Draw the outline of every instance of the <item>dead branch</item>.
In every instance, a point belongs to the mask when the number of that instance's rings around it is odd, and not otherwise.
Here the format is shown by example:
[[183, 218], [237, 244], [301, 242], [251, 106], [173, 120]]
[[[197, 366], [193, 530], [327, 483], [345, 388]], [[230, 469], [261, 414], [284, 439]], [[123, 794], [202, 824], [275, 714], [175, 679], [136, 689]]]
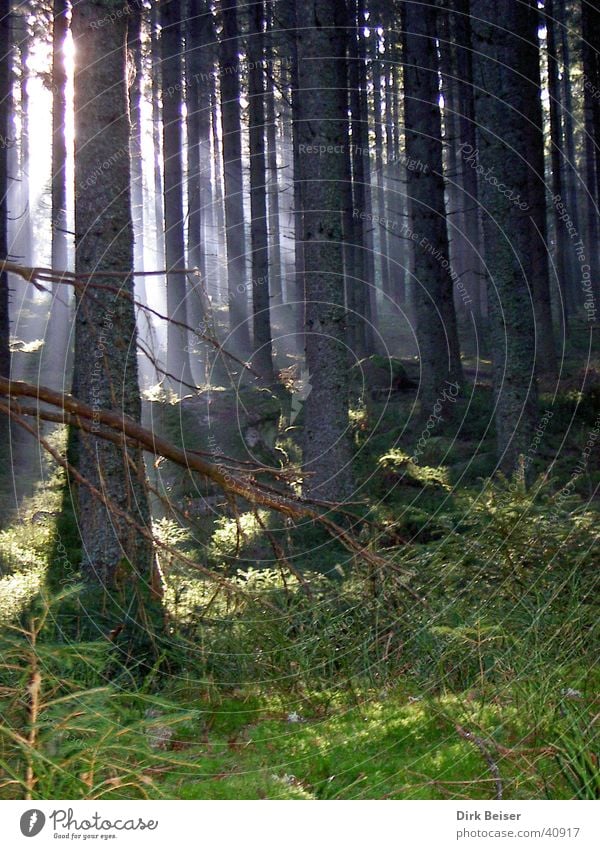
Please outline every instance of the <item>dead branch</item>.
[[[97, 488], [87, 479], [55, 449], [47, 441], [30, 423], [4, 403], [0, 402], [0, 411], [9, 415], [13, 420], [36, 438], [42, 446], [68, 474], [75, 481], [80, 485], [85, 486], [97, 500], [101, 502], [109, 512], [120, 517], [155, 546], [165, 551], [170, 555], [232, 593], [246, 597], [247, 593], [239, 586], [188, 557], [168, 544], [160, 540], [146, 528], [135, 521], [129, 513], [121, 508], [111, 499]], [[279, 614], [277, 608], [268, 601], [263, 600], [263, 604]]]
[[[68, 412], [72, 417], [71, 423], [77, 427], [84, 421], [93, 423], [95, 436], [100, 439], [109, 438], [105, 432], [95, 428], [100, 424], [152, 455], [162, 457], [189, 471], [194, 471], [213, 482], [228, 496], [242, 498], [254, 506], [268, 508], [295, 520], [309, 520], [320, 524], [349, 551], [377, 569], [385, 570], [393, 567], [395, 571], [399, 571], [397, 567], [367, 549], [342, 527], [326, 515], [322, 514], [300, 499], [265, 486], [252, 475], [244, 473], [232, 474], [230, 470], [174, 445], [121, 412], [109, 410], [94, 410], [88, 405], [68, 395], [43, 387], [0, 377], [0, 394], [11, 398], [28, 397]], [[427, 601], [404, 583], [403, 588], [414, 598], [427, 607]], [[64, 468], [65, 461], [57, 452], [49, 450]], [[37, 413], [37, 418], [44, 419], [46, 412], [41, 406]], [[16, 413], [8, 405], [4, 408], [14, 417]], [[78, 474], [73, 470], [75, 479]], [[47, 442], [44, 446], [49, 451]]]
[[214, 338], [185, 323], [165, 315], [136, 299], [133, 294], [122, 287], [112, 286], [94, 282], [94, 278], [125, 278], [129, 276], [161, 276], [171, 273], [197, 274], [196, 269], [176, 269], [171, 272], [166, 271], [130, 272], [91, 272], [83, 274], [76, 274], [72, 272], [63, 272], [45, 268], [23, 266], [4, 260], [0, 260], [0, 274], [4, 271], [12, 273], [31, 283], [40, 291], [50, 295], [50, 292], [40, 281], [70, 285], [80, 292], [83, 285], [87, 288], [106, 291], [130, 301], [137, 308], [157, 317], [159, 320], [167, 322], [186, 330], [213, 347], [221, 353], [235, 362], [256, 377], [260, 377], [250, 364], [241, 360], [233, 354], [228, 351]]

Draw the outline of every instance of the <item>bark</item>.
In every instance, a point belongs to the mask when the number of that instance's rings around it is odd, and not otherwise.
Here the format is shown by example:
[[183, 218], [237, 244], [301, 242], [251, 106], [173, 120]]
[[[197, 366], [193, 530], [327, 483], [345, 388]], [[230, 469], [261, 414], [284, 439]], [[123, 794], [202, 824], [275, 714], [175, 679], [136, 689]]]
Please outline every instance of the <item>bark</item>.
[[[30, 107], [28, 89], [30, 44], [31, 36], [27, 14], [14, 17], [21, 22], [18, 38], [20, 73], [20, 114], [21, 118], [19, 175], [20, 181], [20, 209], [19, 213], [21, 217], [18, 227], [19, 241], [19, 254], [23, 263], [27, 265], [31, 264], [34, 255], [32, 218], [31, 213], [29, 173], [30, 169], [30, 151], [29, 118]], [[32, 307], [34, 291], [30, 287], [27, 293], [29, 302]]]
[[[127, 38], [130, 70], [129, 106], [131, 129], [130, 149], [131, 153], [131, 198], [134, 235], [134, 254], [135, 270], [144, 271], [144, 210], [143, 185], [141, 100], [142, 94], [142, 59], [141, 26], [142, 21], [141, 8], [137, 5], [130, 7], [128, 22]], [[137, 292], [142, 301], [146, 301], [145, 292]], [[138, 278], [141, 282], [144, 278]]]
[[341, 201], [342, 183], [347, 177], [342, 156], [334, 151], [316, 155], [310, 151], [316, 146], [332, 151], [339, 150], [344, 141], [347, 116], [344, 11], [335, 0], [323, 0], [318, 4], [302, 4], [297, 7], [297, 35], [300, 96], [298, 125], [299, 157], [304, 224], [306, 311], [306, 363], [312, 389], [305, 402], [303, 469], [305, 473], [304, 491], [332, 501], [348, 498], [352, 491], [351, 452], [348, 436], [348, 381], [347, 356], [344, 344], [346, 329], [342, 246]]
[[373, 330], [370, 320], [370, 308], [369, 287], [373, 285], [373, 278], [371, 262], [372, 256], [368, 249], [367, 232], [371, 225], [368, 219], [355, 214], [355, 211], [367, 211], [367, 194], [368, 140], [366, 131], [368, 116], [361, 111], [359, 67], [361, 61], [359, 57], [356, 3], [352, 3], [354, 10], [350, 22], [348, 45], [348, 81], [350, 102], [352, 157], [352, 211], [351, 222], [353, 226], [352, 239], [355, 246], [354, 255], [354, 267], [351, 271], [353, 278], [347, 282], [354, 289], [353, 302], [355, 313], [351, 319], [354, 326], [354, 338], [353, 347], [357, 357], [361, 358], [373, 352]]
[[[10, 52], [4, 47], [0, 52], [0, 256], [6, 258], [8, 254], [8, 210], [7, 206], [8, 182], [9, 113], [10, 93]], [[10, 358], [9, 339], [10, 335], [8, 274], [3, 269], [0, 273], [0, 376], [7, 378], [10, 374]], [[0, 43], [7, 46], [10, 42], [10, 28], [9, 21], [10, 5], [8, 0], [0, 0]], [[0, 416], [0, 436], [3, 440], [2, 445], [6, 444], [8, 432], [8, 423], [5, 417]]]
[[522, 4], [499, 5], [495, 0], [472, 0], [474, 75], [480, 175], [479, 194], [484, 212], [484, 241], [489, 280], [488, 294], [495, 397], [495, 418], [499, 468], [507, 474], [514, 472], [529, 449], [537, 416], [537, 391], [535, 377], [535, 322], [532, 299], [529, 213], [526, 202], [528, 189], [529, 169], [525, 154], [527, 147], [527, 105], [524, 99], [531, 95], [523, 84], [527, 69], [522, 47], [522, 33], [527, 31], [528, 8]]
[[[367, 253], [366, 280], [368, 288], [368, 299], [365, 315], [369, 318], [373, 339], [372, 347], [378, 351], [381, 346], [375, 343], [375, 338], [374, 328], [378, 328], [378, 310], [375, 265], [375, 258], [372, 221], [373, 209], [371, 164], [370, 157], [365, 155], [363, 163], [364, 168], [365, 206], [366, 218], [363, 230], [364, 245]], [[367, 83], [367, 52], [364, 33], [365, 11], [364, 0], [357, 0], [357, 18], [358, 22], [357, 41], [358, 80], [360, 106], [359, 113], [362, 117], [359, 126], [361, 133], [361, 147], [363, 151], [370, 150], [369, 135], [369, 113]]]
[[220, 5], [223, 28], [220, 44], [220, 65], [221, 107], [225, 208], [230, 337], [226, 344], [238, 354], [248, 354], [250, 349], [250, 339], [246, 287], [247, 279], [243, 192], [241, 129], [239, 36], [237, 6], [237, 0], [222, 0]]
[[[111, 16], [111, 26], [103, 26], [109, 14], [125, 9], [107, 0], [80, 0], [73, 9], [72, 27], [77, 59], [74, 82], [76, 219], [76, 273], [122, 271], [133, 270], [133, 233], [130, 202], [129, 121], [126, 80], [126, 15]], [[74, 393], [95, 411], [117, 409], [135, 421], [139, 421], [141, 409], [137, 372], [135, 315], [132, 301], [81, 285], [76, 292], [76, 309]], [[131, 591], [150, 579], [151, 553], [146, 540], [97, 501], [84, 486], [77, 491], [77, 514], [83, 554], [82, 571], [88, 581], [105, 589], [114, 588], [119, 566], [125, 561], [131, 577]], [[150, 524], [141, 451], [125, 450], [97, 438], [94, 434], [76, 440], [77, 470], [143, 526]], [[121, 283], [127, 292], [133, 293], [133, 278], [130, 274]], [[98, 283], [106, 282], [100, 275]]]
[[[481, 234], [481, 220], [477, 188], [477, 174], [475, 169], [466, 164], [463, 155], [458, 163], [458, 172], [463, 192], [462, 203], [465, 239], [463, 243], [464, 285], [476, 323], [481, 331], [481, 318], [484, 313], [485, 289], [485, 272], [482, 261], [483, 249]], [[470, 0], [453, 0], [457, 14], [453, 15], [451, 21], [451, 36], [455, 44], [458, 99], [458, 136], [457, 141], [466, 146], [463, 150], [476, 150], [476, 135], [471, 36]]]
[[[165, 259], [167, 272], [167, 314], [182, 323], [187, 323], [187, 283], [185, 274], [174, 273], [173, 269], [185, 267], [183, 198], [182, 105], [181, 18], [181, 0], [161, 0], [160, 11], [161, 32], [160, 40], [162, 87], [164, 190]], [[178, 381], [193, 384], [189, 353], [188, 334], [183, 328], [170, 322], [167, 333], [167, 371], [176, 377], [171, 382], [172, 387], [177, 393], [181, 388]]]
[[[66, 85], [67, 81], [63, 50], [68, 30], [67, 9], [67, 0], [54, 0], [53, 8], [52, 63], [52, 140], [51, 165], [51, 268], [61, 270], [68, 270], [66, 173], [67, 153], [65, 133], [66, 115]], [[59, 284], [54, 284], [48, 324], [46, 331], [42, 363], [49, 385], [57, 388], [63, 385], [70, 370], [67, 364], [71, 322], [70, 291]]]
[[587, 243], [590, 255], [590, 272], [595, 303], [600, 302], [600, 267], [599, 242], [600, 234], [598, 205], [600, 201], [600, 102], [598, 95], [600, 91], [600, 6], [597, 0], [582, 0], [581, 7], [582, 51], [584, 79], [585, 166], [587, 233]]
[[437, 58], [435, 40], [436, 29], [435, 10], [432, 6], [424, 8], [413, 2], [406, 2], [405, 9], [405, 116], [407, 157], [423, 164], [408, 170], [408, 192], [411, 199], [412, 227], [415, 243], [415, 285], [416, 331], [422, 368], [420, 394], [423, 414], [427, 417], [440, 398], [448, 382], [462, 381], [462, 372], [450, 270], [442, 166], [441, 120], [439, 102]]
[[268, 177], [268, 191], [267, 195], [269, 240], [270, 245], [269, 268], [271, 301], [275, 305], [283, 304], [281, 253], [281, 237], [279, 191], [279, 175], [277, 149], [277, 120], [275, 70], [275, 57], [272, 9], [273, 4], [269, 2], [268, 23], [268, 31], [266, 43], [266, 69], [267, 79], [266, 112], [267, 155]]
[[[210, 144], [210, 97], [208, 84], [211, 68], [207, 59], [210, 54], [210, 43], [212, 35], [212, 21], [211, 12], [205, 0], [189, 0], [185, 31], [185, 76], [187, 136], [187, 198], [188, 204], [187, 227], [187, 267], [198, 269], [198, 276], [190, 280], [189, 303], [189, 321], [193, 327], [204, 327], [209, 319], [210, 307], [207, 291], [206, 230], [204, 223], [205, 210], [209, 208], [206, 176], [202, 173], [207, 164], [206, 146]], [[205, 383], [208, 352], [205, 346], [194, 345], [195, 356], [192, 363], [193, 371], [197, 369], [197, 381]]]
[[524, 90], [526, 145], [526, 157], [529, 164], [528, 175], [528, 201], [530, 208], [530, 249], [531, 283], [536, 325], [536, 367], [538, 374], [556, 375], [556, 357], [551, 305], [549, 272], [544, 145], [540, 64], [540, 46], [538, 40], [539, 15], [536, 0], [529, 0], [527, 22], [528, 26], [521, 46], [525, 76], [522, 82]]
[[211, 101], [211, 133], [213, 157], [213, 167], [211, 185], [212, 189], [213, 231], [214, 235], [215, 275], [215, 281], [216, 293], [219, 301], [226, 300], [227, 276], [227, 267], [223, 268], [220, 257], [226, 255], [225, 226], [223, 163], [222, 146], [218, 131], [219, 123], [219, 100], [216, 87], [216, 78], [213, 77], [210, 95]]
[[371, 290], [375, 283], [375, 271], [373, 263], [372, 216], [373, 210], [371, 199], [371, 172], [369, 156], [369, 117], [365, 90], [365, 101], [363, 102], [361, 87], [366, 71], [359, 44], [361, 36], [359, 24], [359, 4], [353, 1], [351, 25], [348, 41], [348, 83], [350, 90], [350, 107], [352, 138], [352, 209], [367, 212], [365, 218], [353, 215], [357, 267], [354, 302], [356, 313], [356, 353], [360, 358], [374, 353], [374, 330], [371, 317]]
[[379, 262], [381, 285], [384, 295], [390, 296], [391, 292], [388, 253], [388, 239], [386, 227], [381, 224], [381, 219], [385, 219], [385, 193], [383, 179], [383, 148], [382, 125], [381, 92], [383, 76], [380, 62], [375, 58], [372, 63], [373, 89], [373, 109], [374, 115], [373, 120], [375, 152], [375, 177], [378, 224], [377, 228], [379, 247]]
[[289, 51], [288, 55], [292, 127], [293, 217], [294, 239], [294, 291], [292, 297], [287, 299], [293, 302], [298, 351], [304, 347], [305, 310], [305, 246], [303, 240], [304, 229], [300, 155], [299, 151], [300, 135], [299, 129], [300, 121], [300, 100], [301, 96], [299, 78], [298, 44], [295, 36], [297, 8], [293, 0], [284, 0], [278, 7], [278, 23], [286, 35]]
[[[451, 33], [451, 16], [441, 13], [438, 19], [440, 64], [444, 105], [443, 116], [445, 156], [445, 179], [447, 226], [451, 266], [457, 280], [465, 278], [465, 219], [463, 209], [464, 201], [461, 190], [460, 179], [462, 173], [458, 148], [459, 128], [459, 100], [455, 51]], [[455, 288], [454, 297], [458, 313], [466, 316], [468, 307]]]
[[404, 255], [402, 241], [399, 235], [399, 227], [406, 222], [405, 179], [400, 153], [400, 130], [399, 107], [400, 76], [401, 59], [394, 45], [386, 95], [386, 122], [390, 127], [390, 148], [388, 152], [387, 171], [388, 193], [390, 215], [396, 226], [389, 236], [388, 244], [390, 255], [389, 268], [390, 266], [392, 296], [395, 303], [402, 307], [406, 301], [406, 295], [404, 275]]
[[65, 133], [66, 115], [66, 88], [67, 78], [64, 60], [64, 46], [68, 31], [67, 0], [53, 0], [52, 72], [52, 145], [51, 186], [52, 228], [51, 232], [52, 244], [52, 268], [59, 270], [67, 269], [66, 172], [67, 153]]
[[[553, 198], [562, 197], [564, 193], [562, 161], [563, 137], [560, 104], [560, 86], [555, 33], [556, 25], [553, 0], [545, 0], [545, 15], [547, 34], [548, 87], [549, 99], [550, 127], [551, 181]], [[560, 297], [560, 312], [564, 325], [568, 324], [571, 308], [567, 282], [567, 267], [569, 247], [569, 239], [566, 226], [561, 220], [561, 213], [557, 204], [553, 203], [552, 212], [554, 240], [555, 269]]]
[[[576, 232], [581, 238], [580, 216], [578, 192], [578, 177], [575, 150], [570, 51], [568, 32], [566, 24], [564, 3], [560, 1], [555, 4], [555, 12], [559, 26], [562, 60], [562, 72], [560, 92], [563, 133], [563, 155], [561, 160], [563, 169], [563, 186], [565, 190], [565, 204]], [[575, 312], [577, 303], [580, 273], [579, 262], [571, 241], [566, 257], [567, 285], [566, 293], [570, 304], [570, 312]]]
[[163, 163], [161, 137], [161, 125], [162, 121], [160, 96], [161, 86], [161, 71], [160, 48], [158, 31], [159, 19], [159, 2], [151, 4], [151, 59], [152, 63], [151, 84], [152, 108], [152, 130], [154, 166], [154, 208], [156, 255], [156, 268], [165, 269], [165, 262], [163, 189]]
[[249, 82], [248, 88], [249, 104], [250, 179], [252, 269], [252, 289], [254, 348], [251, 360], [253, 367], [268, 384], [273, 382], [272, 346], [269, 295], [269, 263], [266, 188], [265, 120], [264, 37], [264, 0], [258, 0], [251, 9], [251, 20], [248, 44]]

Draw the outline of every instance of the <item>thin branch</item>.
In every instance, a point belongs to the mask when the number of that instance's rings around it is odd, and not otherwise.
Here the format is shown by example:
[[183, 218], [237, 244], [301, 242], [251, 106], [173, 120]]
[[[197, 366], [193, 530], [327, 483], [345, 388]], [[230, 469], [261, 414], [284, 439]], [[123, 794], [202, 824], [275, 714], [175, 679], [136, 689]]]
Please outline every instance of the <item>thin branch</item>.
[[[30, 397], [67, 411], [74, 416], [73, 425], [83, 418], [95, 426], [102, 424], [133, 441], [142, 449], [156, 456], [161, 456], [188, 470], [192, 470], [212, 481], [229, 496], [241, 498], [256, 506], [266, 507], [295, 520], [303, 519], [319, 523], [348, 550], [377, 569], [401, 571], [398, 567], [367, 549], [340, 525], [298, 499], [282, 492], [274, 492], [250, 475], [235, 475], [223, 466], [212, 463], [197, 454], [191, 453], [168, 442], [121, 412], [108, 410], [95, 410], [71, 396], [43, 387], [0, 377], [0, 395], [12, 397]], [[404, 583], [403, 588], [414, 598], [427, 607], [427, 601]], [[95, 434], [97, 438], [105, 438], [100, 430]], [[40, 408], [38, 416], [44, 418], [44, 410]]]

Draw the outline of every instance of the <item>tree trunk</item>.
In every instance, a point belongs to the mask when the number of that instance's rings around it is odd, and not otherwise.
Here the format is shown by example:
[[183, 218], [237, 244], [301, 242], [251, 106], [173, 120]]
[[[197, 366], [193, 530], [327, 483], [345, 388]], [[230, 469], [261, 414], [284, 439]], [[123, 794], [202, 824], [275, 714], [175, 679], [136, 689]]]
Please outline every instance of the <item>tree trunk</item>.
[[[169, 317], [183, 324], [187, 324], [187, 284], [185, 274], [173, 271], [185, 267], [184, 223], [182, 190], [183, 186], [182, 117], [181, 0], [162, 0], [160, 7], [161, 32], [160, 37], [162, 82], [164, 192], [165, 255], [167, 272], [167, 309]], [[189, 354], [188, 331], [179, 325], [169, 322], [167, 333], [167, 371], [171, 376], [169, 382], [174, 391], [190, 392], [183, 384], [193, 385]]]
[[161, 125], [162, 121], [160, 97], [161, 85], [161, 71], [160, 48], [158, 29], [159, 21], [159, 2], [151, 4], [151, 55], [152, 65], [151, 84], [152, 106], [152, 130], [154, 169], [154, 206], [156, 257], [156, 269], [165, 269], [164, 218], [163, 179], [163, 162], [161, 138]]
[[[8, 209], [7, 205], [8, 181], [9, 111], [11, 83], [10, 53], [6, 47], [10, 42], [10, 5], [8, 0], [0, 0], [0, 43], [5, 46], [0, 51], [0, 257], [8, 258]], [[10, 378], [10, 354], [9, 341], [10, 335], [8, 274], [4, 271], [0, 271], [0, 376]], [[4, 416], [0, 416], [0, 435], [4, 447], [8, 441], [8, 421]]]
[[[577, 240], [581, 239], [581, 234], [578, 189], [578, 178], [575, 149], [571, 72], [570, 50], [564, 3], [559, 0], [555, 7], [559, 28], [563, 63], [560, 91], [564, 146], [562, 159], [563, 173], [563, 186], [565, 190], [565, 204], [577, 236]], [[580, 272], [580, 265], [572, 238], [566, 256], [567, 286], [566, 293], [570, 303], [570, 312], [574, 312], [577, 306]]]
[[477, 173], [475, 168], [465, 161], [476, 148], [476, 132], [473, 78], [471, 35], [470, 0], [453, 0], [457, 14], [453, 15], [451, 21], [451, 34], [455, 44], [456, 56], [456, 69], [458, 96], [458, 137], [463, 153], [459, 158], [458, 169], [462, 191], [462, 202], [465, 238], [463, 244], [464, 252], [464, 293], [463, 302], [471, 301], [468, 305], [472, 310], [476, 326], [481, 332], [481, 318], [484, 313], [485, 289], [485, 272], [482, 261], [483, 249], [481, 234], [481, 219], [477, 189]]
[[[109, 0], [81, 0], [73, 8], [72, 28], [77, 59], [74, 84], [75, 137], [75, 186], [76, 273], [82, 275], [93, 271], [95, 284], [114, 286], [114, 278], [102, 278], [102, 272], [127, 272], [119, 282], [125, 292], [133, 293], [133, 233], [130, 202], [129, 121], [126, 81], [126, 23], [124, 14], [111, 17], [111, 26], [102, 26], [117, 7]], [[124, 415], [139, 422], [141, 408], [138, 384], [135, 316], [132, 301], [85, 285], [77, 290], [76, 305], [74, 396], [98, 410], [122, 410]], [[125, 594], [142, 593], [151, 573], [151, 553], [147, 541], [118, 516], [113, 514], [82, 485], [77, 492], [78, 522], [82, 543], [84, 576], [89, 582], [111, 592], [124, 577]], [[77, 469], [83, 476], [143, 526], [150, 524], [142, 452], [115, 445], [92, 435], [77, 438]], [[127, 617], [142, 615], [134, 606], [128, 612]]]
[[[369, 320], [373, 338], [372, 348], [377, 350], [382, 346], [374, 341], [381, 339], [373, 332], [379, 327], [373, 232], [373, 207], [371, 159], [364, 153], [364, 170], [365, 204], [366, 219], [363, 228], [364, 243], [367, 254], [367, 268], [368, 272], [366, 276], [368, 304], [365, 314]], [[367, 51], [365, 41], [364, 29], [366, 16], [364, 0], [356, 0], [357, 6], [357, 44], [358, 82], [360, 106], [359, 113], [363, 118], [360, 122], [361, 134], [361, 147], [363, 152], [370, 151], [369, 134], [368, 78], [367, 63]]]
[[[130, 147], [131, 153], [131, 191], [132, 217], [134, 233], [134, 259], [136, 271], [144, 271], [144, 212], [142, 146], [142, 115], [141, 108], [142, 86], [142, 56], [141, 27], [142, 21], [141, 8], [137, 5], [130, 8], [128, 21], [127, 40], [131, 72], [129, 92], [129, 106], [131, 129]], [[145, 302], [145, 287], [141, 276], [136, 283], [137, 297]]]
[[[453, 43], [451, 26], [452, 22], [451, 15], [441, 12], [438, 21], [440, 65], [444, 103], [443, 118], [445, 155], [445, 182], [447, 223], [450, 257], [453, 277], [456, 282], [463, 281], [466, 273], [467, 251], [465, 229], [464, 201], [460, 179], [462, 173], [458, 139], [460, 134], [459, 117], [460, 108], [455, 47]], [[460, 292], [455, 284], [453, 294], [458, 314], [467, 320], [470, 310], [468, 300], [460, 297]]]
[[450, 383], [462, 380], [462, 372], [449, 261], [442, 164], [441, 121], [439, 102], [435, 17], [436, 13], [434, 6], [422, 7], [412, 1], [405, 4], [405, 107], [406, 147], [408, 159], [422, 164], [408, 170], [408, 192], [411, 199], [412, 229], [415, 239], [415, 285], [416, 329], [421, 361], [421, 388], [422, 415], [428, 417]]
[[600, 266], [599, 243], [600, 235], [598, 205], [600, 201], [600, 102], [598, 94], [600, 90], [600, 6], [597, 0], [582, 0], [581, 10], [582, 47], [584, 79], [585, 164], [586, 178], [587, 246], [588, 244], [591, 283], [588, 289], [589, 294], [584, 299], [584, 307], [590, 320], [595, 317], [596, 308], [600, 299]]
[[379, 59], [374, 59], [372, 63], [373, 89], [374, 134], [375, 154], [375, 177], [378, 226], [375, 228], [378, 234], [379, 250], [379, 261], [381, 284], [383, 294], [389, 297], [391, 293], [389, 269], [388, 248], [388, 239], [386, 227], [381, 223], [385, 218], [385, 193], [383, 179], [383, 149], [382, 126], [381, 91], [383, 75]]
[[[68, 6], [66, 0], [54, 0], [53, 7], [52, 64], [52, 134], [51, 167], [51, 267], [58, 271], [68, 271], [66, 173], [67, 153], [65, 133], [66, 115], [66, 89], [67, 77], [65, 67], [64, 46], [68, 30], [67, 10]], [[52, 286], [52, 298], [42, 360], [42, 368], [47, 376], [46, 381], [51, 388], [61, 389], [69, 379], [68, 355], [71, 320], [71, 295], [69, 287], [57, 283]]]
[[303, 205], [301, 189], [301, 169], [299, 148], [300, 138], [299, 124], [301, 94], [299, 87], [298, 45], [295, 35], [297, 8], [293, 0], [285, 0], [278, 7], [279, 16], [278, 24], [288, 36], [289, 54], [290, 98], [291, 102], [292, 132], [293, 212], [294, 240], [294, 291], [292, 297], [288, 299], [294, 306], [295, 329], [297, 337], [297, 350], [302, 350], [304, 346], [305, 310], [305, 246], [303, 240], [304, 227], [303, 214]]
[[[348, 436], [348, 380], [347, 355], [344, 343], [346, 330], [342, 246], [341, 197], [342, 183], [347, 177], [342, 156], [338, 153], [345, 137], [344, 125], [347, 120], [345, 41], [345, 11], [336, 0], [323, 0], [318, 4], [302, 3], [297, 8], [297, 27], [299, 91], [298, 141], [304, 228], [306, 311], [306, 362], [311, 390], [305, 402], [305, 418], [303, 468], [305, 473], [304, 492], [325, 500], [344, 500], [352, 492], [351, 451]], [[325, 154], [314, 153], [315, 147]]]
[[536, 325], [536, 369], [538, 374], [556, 375], [556, 357], [551, 305], [549, 272], [544, 145], [540, 65], [540, 46], [538, 40], [538, 29], [540, 21], [536, 0], [529, 0], [528, 28], [521, 43], [525, 76], [522, 82], [526, 95], [524, 99], [527, 121], [525, 125], [527, 146], [525, 153], [528, 164], [528, 198], [530, 209], [530, 241], [531, 285]]
[[273, 382], [272, 346], [269, 295], [269, 263], [266, 190], [265, 125], [264, 39], [263, 33], [265, 16], [263, 0], [257, 0], [251, 10], [251, 19], [248, 43], [249, 80], [248, 85], [249, 107], [251, 233], [252, 259], [252, 291], [254, 347], [252, 362], [255, 369], [267, 385]]
[[266, 68], [267, 74], [266, 121], [268, 178], [268, 190], [267, 194], [268, 210], [268, 224], [270, 248], [269, 263], [269, 274], [271, 298], [273, 305], [278, 306], [283, 303], [281, 252], [281, 237], [277, 143], [276, 89], [275, 78], [275, 58], [272, 3], [268, 3], [268, 30], [266, 44]]
[[[28, 90], [30, 43], [32, 37], [29, 27], [27, 14], [16, 17], [21, 23], [21, 31], [18, 36], [19, 62], [21, 67], [20, 80], [20, 103], [21, 129], [19, 142], [20, 154], [19, 170], [20, 184], [20, 220], [18, 225], [19, 243], [19, 254], [24, 265], [31, 266], [34, 262], [35, 255], [33, 234], [32, 211], [30, 200], [30, 150], [29, 117], [30, 107]], [[27, 293], [29, 303], [33, 305], [34, 289], [30, 286]]]
[[529, 11], [523, 4], [499, 4], [494, 0], [472, 0], [474, 80], [480, 173], [479, 196], [484, 212], [484, 241], [489, 280], [488, 297], [496, 406], [495, 418], [499, 468], [509, 475], [520, 466], [520, 456], [526, 456], [530, 446], [537, 415], [537, 391], [535, 379], [535, 320], [532, 303], [529, 211], [526, 204], [529, 167], [524, 154], [527, 149], [527, 98], [531, 94], [522, 83], [528, 69], [522, 43], [522, 34], [527, 31]]
[[[197, 269], [197, 275], [190, 279], [188, 316], [190, 325], [201, 330], [209, 323], [210, 303], [208, 299], [205, 226], [203, 221], [206, 209], [210, 208], [206, 179], [203, 179], [202, 168], [207, 166], [206, 146], [210, 141], [210, 98], [208, 85], [210, 66], [207, 60], [212, 32], [211, 13], [205, 0], [189, 0], [185, 33], [185, 79], [187, 135], [187, 198], [188, 206], [187, 229], [187, 266]], [[192, 359], [192, 370], [197, 381], [204, 384], [206, 377], [206, 368], [210, 352], [198, 339], [191, 340], [195, 355]]]
[[350, 270], [351, 274], [348, 285], [354, 288], [354, 307], [355, 313], [352, 323], [354, 327], [354, 348], [356, 356], [361, 358], [373, 352], [373, 329], [370, 319], [370, 302], [369, 289], [373, 284], [373, 279], [371, 262], [372, 256], [368, 249], [367, 238], [367, 231], [372, 225], [366, 217], [362, 219], [359, 213], [367, 211], [367, 185], [368, 161], [367, 114], [362, 114], [360, 91], [358, 37], [356, 2], [352, 2], [353, 14], [350, 20], [348, 47], [349, 58], [348, 69], [348, 81], [350, 101], [352, 157], [352, 209], [351, 222], [353, 226], [352, 238], [354, 245], [355, 268]]
[[[213, 76], [210, 96], [211, 100], [211, 132], [213, 156], [212, 187], [212, 208], [213, 212], [215, 260], [215, 283], [217, 299], [221, 302], [226, 301], [227, 275], [224, 197], [223, 160], [222, 146], [218, 131], [219, 125], [219, 100], [216, 87], [216, 80]], [[221, 256], [225, 256], [225, 264], [220, 261]]]
[[555, 199], [563, 197], [564, 191], [562, 161], [563, 137], [560, 104], [560, 87], [555, 34], [556, 23], [554, 16], [553, 0], [545, 0], [545, 15], [547, 35], [548, 86], [550, 122], [550, 142], [553, 204], [553, 228], [555, 244], [555, 264], [558, 287], [561, 296], [559, 308], [563, 324], [567, 326], [571, 310], [571, 299], [568, 292], [567, 271], [569, 248], [569, 239], [566, 225], [561, 219], [561, 211]]
[[250, 336], [248, 323], [246, 254], [243, 199], [243, 184], [241, 131], [240, 83], [237, 0], [222, 0], [220, 5], [223, 28], [220, 44], [220, 67], [222, 138], [224, 177], [229, 311], [229, 335], [227, 346], [239, 355], [247, 355], [250, 350]]

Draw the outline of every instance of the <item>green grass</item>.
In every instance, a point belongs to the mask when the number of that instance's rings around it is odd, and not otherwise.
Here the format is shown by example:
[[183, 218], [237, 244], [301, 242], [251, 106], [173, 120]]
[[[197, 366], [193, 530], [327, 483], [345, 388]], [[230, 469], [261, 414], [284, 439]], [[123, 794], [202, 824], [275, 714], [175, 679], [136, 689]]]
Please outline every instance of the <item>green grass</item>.
[[[598, 545], [595, 456], [567, 499], [560, 496], [596, 418], [593, 391], [580, 396], [568, 388], [559, 396], [531, 467], [539, 476], [528, 492], [517, 474], [512, 480], [491, 479], [494, 433], [486, 433], [491, 397], [489, 386], [477, 386], [471, 398], [458, 400], [451, 419], [431, 433], [416, 465], [408, 460], [421, 432], [410, 416], [412, 398], [360, 406], [351, 420], [358, 454], [355, 471], [363, 503], [354, 507], [362, 543], [387, 557], [389, 565], [380, 571], [351, 556], [317, 527], [290, 528], [277, 517], [261, 511], [261, 520], [310, 583], [310, 598], [285, 565], [275, 563], [269, 540], [252, 514], [241, 509], [239, 525], [228, 515], [202, 520], [200, 546], [192, 525], [182, 528], [167, 520], [156, 524], [157, 533], [175, 548], [201, 560], [234, 584], [238, 592], [217, 588], [174, 557], [165, 558], [169, 623], [163, 652], [148, 675], [122, 668], [114, 646], [101, 639], [75, 644], [60, 633], [58, 611], [79, 591], [63, 589], [77, 579], [78, 542], [72, 514], [61, 506], [62, 482], [59, 474], [23, 504], [24, 524], [5, 524], [0, 541], [0, 797], [236, 799], [484, 799], [496, 796], [498, 772], [504, 798], [598, 798], [598, 575], [593, 553]], [[40, 673], [38, 716], [32, 717], [29, 687]], [[31, 522], [37, 512], [59, 510], [61, 515]], [[288, 433], [285, 450], [296, 462], [295, 443]], [[426, 604], [406, 592], [407, 584]]]

